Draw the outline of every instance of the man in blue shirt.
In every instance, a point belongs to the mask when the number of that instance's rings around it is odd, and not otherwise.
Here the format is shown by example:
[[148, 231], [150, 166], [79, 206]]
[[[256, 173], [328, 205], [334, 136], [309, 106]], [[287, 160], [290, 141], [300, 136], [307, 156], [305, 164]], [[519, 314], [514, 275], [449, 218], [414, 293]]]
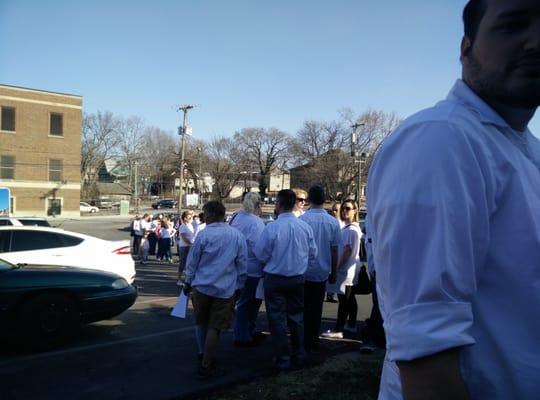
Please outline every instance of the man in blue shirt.
[[368, 181], [368, 217], [377, 276], [377, 288], [386, 331], [387, 353], [380, 385], [380, 399], [537, 399], [540, 392], [540, 320], [537, 316], [540, 305], [540, 142], [526, 127], [540, 103], [540, 2], [536, 0], [470, 0], [464, 10], [465, 34], [461, 44], [462, 80], [458, 80], [446, 100], [407, 119], [382, 145], [370, 170]]
[[323, 187], [315, 185], [310, 188], [307, 193], [310, 209], [298, 217], [312, 228], [318, 251], [317, 257], [309, 262], [305, 275], [304, 298], [305, 309], [304, 314], [304, 343], [306, 351], [311, 352], [318, 349], [322, 312], [327, 280], [331, 283], [335, 283], [338, 257], [338, 248], [341, 238], [341, 230], [338, 220], [328, 214], [324, 208], [325, 194]]
[[245, 238], [241, 233], [224, 222], [225, 214], [225, 208], [219, 201], [210, 201], [203, 206], [204, 218], [207, 224], [206, 228], [199, 233], [188, 255], [185, 273], [184, 293], [188, 294], [193, 291], [192, 299], [198, 332], [198, 340], [204, 342], [204, 351], [200, 368], [198, 373], [202, 378], [211, 377], [217, 374], [215, 355], [221, 330], [229, 328], [233, 317], [235, 292], [243, 287], [246, 276], [246, 256], [247, 252]]
[[[292, 213], [296, 200], [296, 194], [291, 190], [286, 189], [278, 192], [276, 206], [278, 219], [266, 226], [252, 251], [260, 261], [266, 264], [264, 268], [264, 291], [266, 308], [272, 340], [275, 350], [274, 366], [279, 369], [285, 370], [291, 367], [302, 367], [305, 360], [303, 315], [304, 307], [304, 290], [305, 274], [309, 262], [313, 261], [318, 254], [311, 227], [300, 220]], [[287, 326], [291, 329], [292, 359], [290, 355], [287, 334]]]

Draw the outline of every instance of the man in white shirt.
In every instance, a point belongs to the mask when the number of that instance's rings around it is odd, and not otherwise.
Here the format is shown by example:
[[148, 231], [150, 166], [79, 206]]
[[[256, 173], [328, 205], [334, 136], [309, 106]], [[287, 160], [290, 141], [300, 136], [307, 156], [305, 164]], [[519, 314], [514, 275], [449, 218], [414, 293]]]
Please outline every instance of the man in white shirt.
[[318, 251], [317, 257], [309, 262], [305, 275], [304, 298], [305, 309], [304, 314], [304, 343], [306, 351], [311, 352], [318, 349], [322, 312], [327, 280], [333, 284], [336, 280], [336, 272], [338, 257], [338, 248], [341, 238], [341, 229], [337, 219], [329, 215], [324, 208], [325, 196], [324, 189], [320, 186], [313, 186], [308, 190], [307, 197], [311, 208], [299, 217], [312, 228]]
[[210, 201], [203, 206], [204, 216], [207, 226], [197, 237], [188, 255], [185, 276], [184, 293], [189, 294], [193, 287], [193, 300], [196, 323], [204, 344], [204, 350], [199, 375], [204, 378], [209, 378], [217, 375], [215, 356], [221, 330], [229, 328], [233, 317], [234, 303], [238, 288], [242, 288], [246, 277], [246, 257], [247, 253], [245, 239], [241, 233], [224, 222], [225, 208], [219, 201]]
[[540, 103], [540, 2], [536, 0], [470, 0], [464, 10], [465, 34], [461, 43], [462, 80], [458, 80], [446, 100], [409, 118], [383, 143], [370, 170], [368, 181], [368, 217], [377, 276], [377, 289], [386, 332], [387, 350], [378, 399], [537, 399], [540, 392], [540, 319], [537, 315], [540, 307], [540, 142], [526, 127]]
[[[284, 370], [302, 367], [305, 361], [303, 311], [304, 307], [304, 289], [305, 275], [308, 265], [308, 261], [314, 260], [317, 255], [317, 249], [311, 228], [292, 213], [296, 200], [296, 196], [292, 190], [287, 189], [278, 192], [276, 206], [278, 219], [266, 226], [252, 251], [260, 261], [266, 264], [264, 268], [264, 281], [265, 303], [275, 353], [274, 366], [279, 369]], [[291, 333], [292, 359], [290, 355], [287, 334], [288, 326]]]

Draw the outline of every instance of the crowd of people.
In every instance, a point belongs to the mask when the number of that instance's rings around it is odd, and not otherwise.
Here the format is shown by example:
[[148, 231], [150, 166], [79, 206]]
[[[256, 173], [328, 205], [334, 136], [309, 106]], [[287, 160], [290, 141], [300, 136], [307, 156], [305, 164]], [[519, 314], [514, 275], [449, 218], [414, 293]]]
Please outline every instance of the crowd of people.
[[[216, 350], [220, 332], [233, 326], [234, 344], [239, 347], [249, 347], [261, 345], [266, 336], [256, 328], [261, 305], [264, 300], [275, 356], [272, 365], [281, 370], [303, 367], [307, 355], [318, 351], [320, 337], [342, 338], [344, 330], [357, 334], [357, 308], [354, 287], [361, 262], [363, 234], [358, 223], [358, 207], [353, 200], [336, 203], [328, 211], [324, 208], [326, 197], [322, 186], [313, 186], [307, 191], [299, 189], [278, 192], [275, 208], [276, 220], [265, 225], [261, 219], [262, 203], [258, 193], [248, 192], [243, 196], [242, 207], [225, 222], [225, 208], [220, 202], [212, 201], [205, 204], [202, 213], [196, 216], [188, 209], [177, 218], [158, 215], [154, 218], [148, 214], [135, 218], [132, 224], [133, 252], [144, 265], [154, 255], [157, 262], [172, 263], [171, 248], [177, 247], [178, 260], [178, 282], [191, 297], [194, 308], [196, 327], [195, 333], [200, 363], [199, 375], [207, 377], [215, 375], [219, 370], [216, 366]], [[336, 324], [333, 330], [320, 333], [324, 298], [337, 293], [339, 303]], [[290, 346], [287, 335], [289, 330], [291, 335]], [[373, 343], [364, 338], [366, 344]]]

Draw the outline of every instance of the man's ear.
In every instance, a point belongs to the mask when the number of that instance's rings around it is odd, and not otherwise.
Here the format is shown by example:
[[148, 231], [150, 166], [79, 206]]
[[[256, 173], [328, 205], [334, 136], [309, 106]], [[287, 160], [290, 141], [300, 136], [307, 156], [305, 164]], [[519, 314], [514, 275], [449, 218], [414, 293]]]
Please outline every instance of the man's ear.
[[464, 58], [468, 57], [472, 49], [472, 41], [466, 36], [465, 35], [462, 39], [460, 49], [460, 53], [461, 51], [460, 58], [462, 62]]

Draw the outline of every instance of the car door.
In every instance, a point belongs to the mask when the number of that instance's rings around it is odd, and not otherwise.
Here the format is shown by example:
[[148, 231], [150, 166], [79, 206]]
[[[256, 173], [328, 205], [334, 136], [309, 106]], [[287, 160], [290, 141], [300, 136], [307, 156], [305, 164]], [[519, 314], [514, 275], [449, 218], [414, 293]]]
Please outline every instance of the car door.
[[36, 230], [11, 230], [11, 238], [9, 251], [0, 254], [0, 258], [4, 258], [5, 260], [16, 264], [20, 263], [33, 264], [70, 265], [66, 257], [71, 252], [66, 252], [66, 245], [68, 244], [58, 233]]

